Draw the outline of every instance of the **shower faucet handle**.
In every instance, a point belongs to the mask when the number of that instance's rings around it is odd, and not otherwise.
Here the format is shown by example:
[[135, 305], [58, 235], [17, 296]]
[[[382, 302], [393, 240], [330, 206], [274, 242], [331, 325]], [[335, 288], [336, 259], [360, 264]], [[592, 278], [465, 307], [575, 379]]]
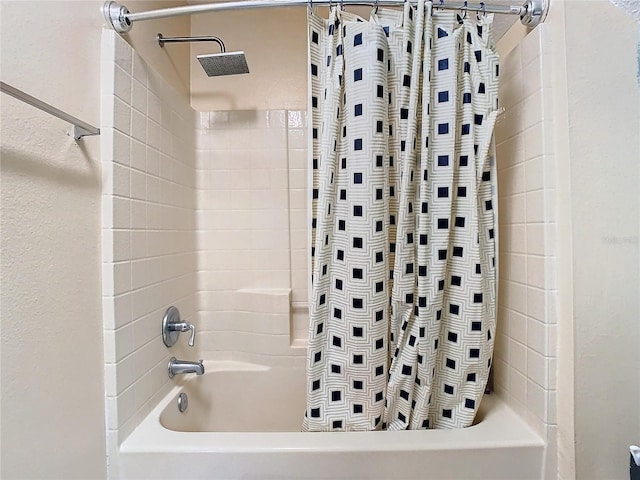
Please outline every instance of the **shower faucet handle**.
[[171, 331], [184, 332], [191, 331], [190, 337], [188, 341], [188, 346], [193, 347], [194, 345], [196, 329], [195, 325], [188, 322], [180, 322], [178, 323], [173, 323], [168, 326]]
[[179, 311], [175, 306], [171, 306], [167, 310], [163, 319], [162, 326], [162, 335], [164, 344], [168, 347], [174, 346], [181, 332], [192, 331], [188, 342], [189, 347], [194, 347], [196, 329], [195, 325], [181, 320]]
[[188, 341], [188, 345], [191, 347], [195, 346], [194, 345], [195, 339], [196, 329], [195, 325], [188, 323], [187, 325], [191, 332], [190, 337]]

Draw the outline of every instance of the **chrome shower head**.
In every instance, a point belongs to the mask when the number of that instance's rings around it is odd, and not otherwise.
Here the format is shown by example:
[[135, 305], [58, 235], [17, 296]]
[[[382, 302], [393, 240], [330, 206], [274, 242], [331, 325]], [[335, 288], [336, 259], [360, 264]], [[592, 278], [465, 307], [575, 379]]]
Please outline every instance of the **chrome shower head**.
[[250, 73], [246, 60], [244, 52], [226, 52], [225, 44], [219, 37], [213, 36], [183, 37], [165, 37], [159, 32], [156, 38], [161, 49], [167, 43], [196, 42], [214, 42], [218, 43], [221, 49], [221, 53], [197, 55], [198, 59], [206, 73], [209, 77], [242, 74]]
[[245, 55], [243, 51], [233, 52], [225, 52], [224, 49], [221, 53], [197, 55], [197, 58], [208, 76], [210, 77], [243, 74], [249, 73], [249, 69], [247, 64]]

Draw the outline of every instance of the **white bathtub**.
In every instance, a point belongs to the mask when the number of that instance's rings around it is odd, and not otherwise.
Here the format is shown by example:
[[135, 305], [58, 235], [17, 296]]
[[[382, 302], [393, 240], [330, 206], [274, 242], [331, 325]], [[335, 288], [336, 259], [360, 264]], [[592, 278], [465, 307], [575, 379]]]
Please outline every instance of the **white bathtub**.
[[[132, 479], [458, 479], [541, 479], [544, 443], [520, 418], [494, 395], [484, 396], [477, 418], [478, 423], [467, 429], [389, 432], [299, 433], [304, 407], [304, 369], [266, 367], [238, 362], [205, 363], [207, 373], [201, 377], [193, 376], [174, 388], [122, 444], [119, 459], [119, 478]], [[179, 413], [176, 400], [180, 392], [188, 393], [189, 407], [185, 413]]]

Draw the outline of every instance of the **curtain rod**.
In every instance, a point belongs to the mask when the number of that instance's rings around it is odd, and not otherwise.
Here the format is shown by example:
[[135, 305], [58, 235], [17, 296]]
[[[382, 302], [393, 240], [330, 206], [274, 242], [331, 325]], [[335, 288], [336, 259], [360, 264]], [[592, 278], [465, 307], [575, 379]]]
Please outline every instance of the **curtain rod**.
[[[113, 29], [121, 34], [130, 31], [134, 22], [162, 18], [228, 10], [256, 8], [300, 6], [328, 6], [333, 4], [375, 6], [398, 6], [403, 4], [404, 0], [346, 0], [342, 1], [320, 0], [256, 0], [225, 2], [167, 8], [137, 13], [132, 13], [123, 5], [111, 0], [104, 3], [102, 8], [104, 16]], [[475, 6], [469, 5], [467, 1], [463, 3], [454, 3], [442, 0], [434, 2], [434, 8], [440, 8], [448, 10], [454, 10], [518, 15], [525, 26], [532, 28], [543, 22], [547, 14], [550, 0], [526, 0], [522, 6], [487, 5], [480, 3]]]

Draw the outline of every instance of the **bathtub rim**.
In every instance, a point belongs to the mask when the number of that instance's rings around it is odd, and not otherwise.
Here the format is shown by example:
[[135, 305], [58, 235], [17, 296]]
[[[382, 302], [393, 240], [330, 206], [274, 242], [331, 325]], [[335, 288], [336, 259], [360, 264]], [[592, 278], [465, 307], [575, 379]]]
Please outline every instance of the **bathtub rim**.
[[[190, 453], [203, 452], [232, 453], [252, 452], [260, 453], [295, 452], [368, 452], [391, 451], [425, 451], [533, 447], [544, 447], [545, 441], [495, 393], [484, 396], [479, 409], [484, 417], [480, 423], [464, 429], [442, 430], [422, 430], [354, 432], [186, 432], [166, 429], [160, 422], [160, 416], [165, 408], [176, 399], [189, 379], [184, 377], [168, 392], [123, 442], [120, 447], [120, 453], [138, 453], [163, 452]], [[273, 367], [238, 361], [205, 361], [205, 375], [225, 371], [267, 371]]]

